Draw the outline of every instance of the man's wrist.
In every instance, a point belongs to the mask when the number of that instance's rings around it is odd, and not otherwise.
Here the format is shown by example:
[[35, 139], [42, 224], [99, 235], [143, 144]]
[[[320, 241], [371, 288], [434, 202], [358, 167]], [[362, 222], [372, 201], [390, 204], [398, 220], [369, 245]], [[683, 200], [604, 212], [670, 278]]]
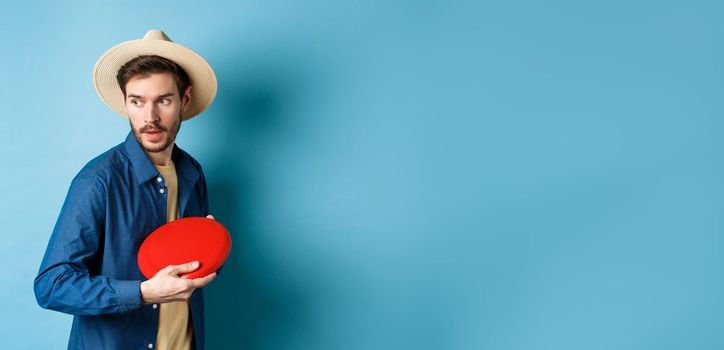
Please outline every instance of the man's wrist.
[[150, 304], [151, 302], [149, 297], [148, 282], [149, 281], [142, 281], [140, 284], [140, 293], [141, 303], [144, 304]]

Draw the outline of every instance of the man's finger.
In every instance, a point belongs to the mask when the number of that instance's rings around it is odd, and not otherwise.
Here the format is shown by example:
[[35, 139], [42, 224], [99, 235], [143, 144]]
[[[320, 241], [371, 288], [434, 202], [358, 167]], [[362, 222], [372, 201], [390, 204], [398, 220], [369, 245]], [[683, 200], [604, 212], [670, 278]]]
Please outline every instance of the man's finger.
[[191, 281], [194, 288], [200, 288], [206, 285], [212, 281], [216, 276], [216, 272], [215, 272], [201, 278], [192, 279]]
[[169, 271], [170, 273], [178, 276], [178, 275], [196, 270], [199, 266], [198, 260], [184, 264], [178, 265], [171, 265]]
[[210, 214], [205, 217], [209, 219], [215, 220], [215, 217], [212, 215]]

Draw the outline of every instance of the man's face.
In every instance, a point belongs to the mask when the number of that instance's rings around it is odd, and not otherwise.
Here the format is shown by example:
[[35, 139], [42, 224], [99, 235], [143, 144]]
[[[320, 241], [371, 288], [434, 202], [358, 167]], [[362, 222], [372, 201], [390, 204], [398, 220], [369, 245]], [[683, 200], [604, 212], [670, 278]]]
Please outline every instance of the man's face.
[[182, 112], [189, 108], [190, 100], [190, 88], [185, 92], [183, 99], [179, 94], [173, 75], [169, 73], [158, 73], [144, 77], [138, 76], [129, 80], [126, 85], [126, 96], [125, 105], [131, 127], [137, 140], [144, 150], [152, 153], [161, 152], [173, 145], [180, 127]]

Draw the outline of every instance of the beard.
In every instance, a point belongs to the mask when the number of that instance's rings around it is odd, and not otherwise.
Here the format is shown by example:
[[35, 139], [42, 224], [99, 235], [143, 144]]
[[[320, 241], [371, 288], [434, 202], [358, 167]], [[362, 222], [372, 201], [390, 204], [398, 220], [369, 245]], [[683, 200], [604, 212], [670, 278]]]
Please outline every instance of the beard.
[[[180, 129], [181, 121], [181, 113], [168, 130], [162, 126], [157, 122], [152, 124], [147, 124], [137, 130], [129, 119], [129, 123], [134, 135], [138, 142], [144, 150], [149, 153], [158, 153], [164, 151], [173, 144]], [[159, 143], [154, 143], [144, 142], [143, 137], [143, 133], [149, 130], [159, 130], [163, 132], [166, 138]]]

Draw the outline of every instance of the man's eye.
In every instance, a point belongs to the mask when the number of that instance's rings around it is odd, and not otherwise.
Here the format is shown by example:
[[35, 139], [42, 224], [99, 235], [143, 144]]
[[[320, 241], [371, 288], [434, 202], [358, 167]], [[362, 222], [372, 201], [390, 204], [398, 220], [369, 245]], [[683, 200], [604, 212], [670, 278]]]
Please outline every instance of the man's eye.
[[170, 100], [166, 98], [164, 98], [160, 100], [159, 101], [160, 104], [165, 104], [163, 105], [170, 103]]
[[135, 106], [140, 106], [140, 101], [136, 100], [137, 99], [133, 99], [131, 100], [131, 104], [133, 104]]

